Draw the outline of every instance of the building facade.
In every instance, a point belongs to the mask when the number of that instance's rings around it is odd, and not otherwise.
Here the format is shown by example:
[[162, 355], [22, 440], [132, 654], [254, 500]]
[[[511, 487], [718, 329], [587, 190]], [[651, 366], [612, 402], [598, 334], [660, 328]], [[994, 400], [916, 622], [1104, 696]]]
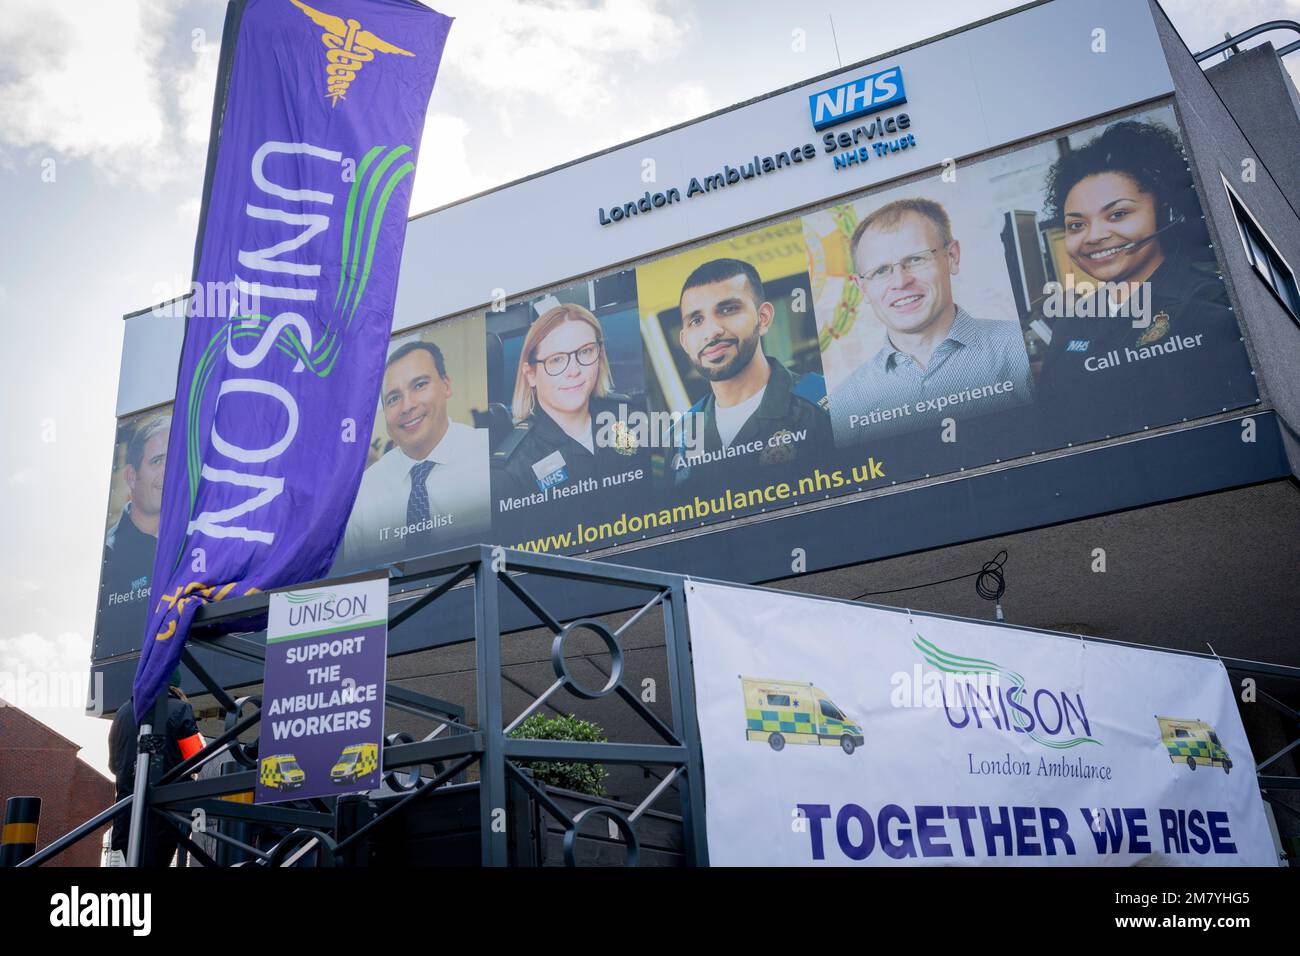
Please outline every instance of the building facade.
[[[966, 616], [1280, 665], [1300, 667], [1300, 381], [1300, 303], [1292, 269], [1300, 260], [1300, 97], [1268, 44], [1206, 67], [1196, 61], [1156, 2], [1047, 0], [440, 208], [411, 220], [394, 318], [393, 360], [377, 405], [370, 464], [335, 568], [340, 574], [476, 541]], [[150, 509], [184, 324], [165, 306], [128, 316], [118, 406], [120, 422], [94, 658], [110, 713], [130, 692], [148, 595], [149, 540], [130, 512]], [[448, 700], [468, 701], [474, 688], [459, 656], [438, 651], [438, 634], [465, 632], [473, 610], [467, 600], [394, 651], [389, 676]], [[460, 442], [458, 457], [435, 463], [426, 518], [409, 521], [407, 459], [428, 457], [414, 434], [427, 417]], [[1287, 745], [1296, 726], [1243, 688], [1243, 716], [1260, 760]], [[510, 664], [522, 707], [547, 685], [545, 654], [520, 649]], [[200, 655], [226, 684], [256, 686], [257, 668]], [[620, 612], [559, 585], [550, 595], [578, 616]], [[662, 683], [653, 627], [628, 660]], [[403, 383], [420, 377], [451, 386], [433, 403], [408, 396]], [[973, 587], [985, 566], [1003, 577], [998, 609]], [[1282, 679], [1266, 692], [1294, 712], [1299, 688]], [[617, 795], [643, 793], [646, 783], [626, 773], [611, 778]], [[590, 415], [590, 447], [563, 424]], [[593, 709], [613, 734], [623, 718]], [[1296, 774], [1290, 755], [1269, 772]]]
[[[36, 849], [40, 850], [113, 804], [114, 783], [77, 756], [81, 747], [16, 707], [0, 705], [0, 803], [11, 797], [38, 797], [41, 803]], [[100, 866], [100, 843], [110, 827], [106, 826], [54, 858], [54, 866]]]

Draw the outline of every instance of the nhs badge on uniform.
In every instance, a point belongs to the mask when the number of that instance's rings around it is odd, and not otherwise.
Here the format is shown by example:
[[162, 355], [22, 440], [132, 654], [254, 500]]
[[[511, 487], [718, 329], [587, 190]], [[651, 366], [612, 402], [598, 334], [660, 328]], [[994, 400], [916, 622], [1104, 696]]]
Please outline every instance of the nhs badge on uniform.
[[539, 489], [544, 491], [551, 487], [562, 483], [568, 480], [566, 464], [560, 452], [556, 451], [532, 465]]
[[1082, 340], [1076, 339], [1068, 341], [1066, 348], [1066, 352], [1088, 352], [1091, 340]]
[[900, 66], [850, 81], [842, 85], [809, 95], [809, 105], [814, 129], [818, 130], [905, 103], [906, 97]]

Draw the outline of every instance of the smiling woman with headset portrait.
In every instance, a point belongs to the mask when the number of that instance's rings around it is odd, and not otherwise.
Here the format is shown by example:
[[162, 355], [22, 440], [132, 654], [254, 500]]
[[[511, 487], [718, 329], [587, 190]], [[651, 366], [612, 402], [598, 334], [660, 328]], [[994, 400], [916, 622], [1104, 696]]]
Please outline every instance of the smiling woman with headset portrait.
[[1197, 411], [1194, 391], [1205, 375], [1235, 374], [1239, 361], [1219, 368], [1224, 347], [1239, 349], [1239, 334], [1205, 229], [1190, 172], [1175, 134], [1158, 123], [1128, 120], [1115, 123], [1085, 145], [1062, 155], [1048, 172], [1045, 185], [1047, 215], [1063, 227], [1065, 251], [1074, 265], [1100, 287], [1067, 301], [1066, 314], [1051, 321], [1051, 340], [1040, 376], [1039, 403], [1060, 438], [1092, 439], [1168, 422]]

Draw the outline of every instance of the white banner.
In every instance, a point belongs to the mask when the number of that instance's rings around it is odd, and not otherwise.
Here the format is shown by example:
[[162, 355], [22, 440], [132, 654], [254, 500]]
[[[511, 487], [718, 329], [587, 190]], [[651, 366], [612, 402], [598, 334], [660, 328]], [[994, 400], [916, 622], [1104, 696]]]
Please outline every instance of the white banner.
[[759, 590], [691, 582], [686, 589], [704, 764], [709, 855], [713, 865], [1276, 865], [1278, 860], [1258, 790], [1252, 757], [1225, 670], [1218, 661]]

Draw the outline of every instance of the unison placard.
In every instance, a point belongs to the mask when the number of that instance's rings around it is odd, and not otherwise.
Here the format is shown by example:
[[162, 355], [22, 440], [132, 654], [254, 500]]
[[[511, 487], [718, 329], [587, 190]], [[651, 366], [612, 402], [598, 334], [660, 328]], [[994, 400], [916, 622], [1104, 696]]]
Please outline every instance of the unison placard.
[[709, 860], [720, 865], [1276, 865], [1277, 859], [1253, 770], [1254, 762], [1225, 671], [1217, 660], [747, 588], [692, 582], [686, 589], [706, 790]]
[[378, 787], [381, 770], [387, 646], [387, 577], [309, 589], [276, 592], [270, 595], [263, 697], [263, 715], [256, 802], [265, 803], [368, 791]]

